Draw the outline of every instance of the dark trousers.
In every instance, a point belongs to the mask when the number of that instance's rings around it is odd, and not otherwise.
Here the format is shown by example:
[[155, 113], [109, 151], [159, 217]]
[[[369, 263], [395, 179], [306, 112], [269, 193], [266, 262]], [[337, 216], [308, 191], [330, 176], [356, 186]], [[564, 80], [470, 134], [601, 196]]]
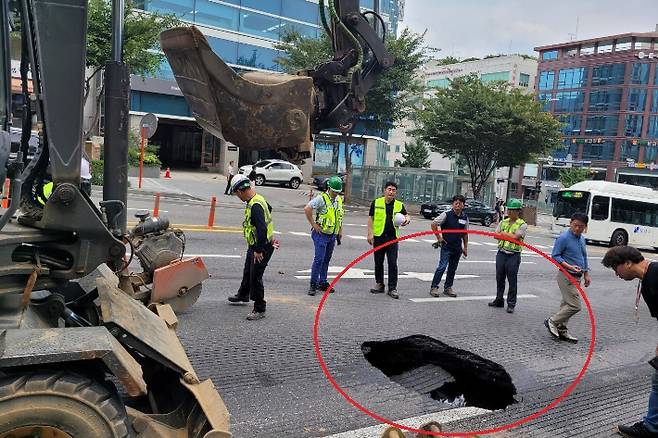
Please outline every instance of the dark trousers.
[[461, 246], [455, 248], [444, 243], [441, 247], [440, 259], [437, 267], [431, 284], [431, 288], [438, 288], [444, 273], [447, 267], [447, 273], [444, 285], [444, 289], [448, 289], [452, 287], [457, 268], [462, 254], [462, 250]]
[[518, 272], [521, 261], [521, 256], [520, 252], [512, 254], [508, 254], [502, 251], [498, 251], [496, 257], [496, 272], [497, 292], [496, 301], [500, 302], [504, 302], [504, 295], [507, 279], [509, 286], [507, 297], [507, 303], [509, 307], [515, 307], [517, 298], [517, 280]]
[[233, 178], [233, 175], [229, 175], [228, 178], [226, 187], [225, 192], [224, 194], [228, 195], [229, 193], [231, 182]]
[[238, 293], [241, 298], [245, 298], [249, 297], [254, 303], [254, 312], [265, 312], [266, 308], [266, 302], [264, 298], [264, 291], [263, 276], [268, 263], [273, 253], [274, 249], [272, 245], [268, 244], [264, 252], [264, 259], [259, 263], [255, 262], [254, 257], [254, 248], [250, 246], [247, 251], [243, 273], [243, 278]]
[[[388, 286], [389, 290], [393, 290], [397, 289], [398, 275], [398, 268], [397, 264], [398, 252], [398, 243], [396, 242], [384, 248], [374, 252], [375, 270], [375, 278], [377, 284], [384, 284], [384, 258], [386, 257], [388, 264]], [[378, 237], [374, 237], [374, 248], [385, 243], [397, 239], [394, 237], [389, 237], [382, 236]]]

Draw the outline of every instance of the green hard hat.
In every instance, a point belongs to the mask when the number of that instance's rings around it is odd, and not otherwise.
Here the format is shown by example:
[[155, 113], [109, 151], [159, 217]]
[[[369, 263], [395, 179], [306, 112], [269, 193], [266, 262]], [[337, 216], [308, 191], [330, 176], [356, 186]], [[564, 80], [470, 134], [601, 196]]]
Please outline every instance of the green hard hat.
[[522, 209], [523, 205], [521, 200], [513, 198], [512, 198], [510, 199], [509, 199], [506, 205], [507, 209], [517, 210]]
[[328, 179], [327, 183], [327, 187], [333, 191], [336, 192], [341, 192], [343, 188], [343, 184], [341, 178], [338, 176], [333, 176]]

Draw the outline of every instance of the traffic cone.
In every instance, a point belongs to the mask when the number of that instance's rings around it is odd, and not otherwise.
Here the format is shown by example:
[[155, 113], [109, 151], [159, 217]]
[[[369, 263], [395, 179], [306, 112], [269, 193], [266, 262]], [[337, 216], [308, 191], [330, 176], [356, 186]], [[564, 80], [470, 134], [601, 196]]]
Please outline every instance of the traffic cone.
[[165, 172], [165, 174], [164, 178], [166, 179], [170, 179], [172, 178], [170, 170], [170, 168], [168, 167]]

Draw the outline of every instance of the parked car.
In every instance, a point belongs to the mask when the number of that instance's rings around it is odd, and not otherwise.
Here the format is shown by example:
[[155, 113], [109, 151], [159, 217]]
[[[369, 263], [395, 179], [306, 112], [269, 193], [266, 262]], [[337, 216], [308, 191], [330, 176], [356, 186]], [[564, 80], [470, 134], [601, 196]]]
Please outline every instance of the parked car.
[[289, 185], [292, 189], [297, 189], [300, 185], [303, 179], [303, 173], [296, 165], [286, 161], [277, 159], [268, 159], [259, 161], [253, 165], [247, 165], [239, 167], [239, 173], [248, 176], [252, 170], [252, 166], [255, 166], [256, 175], [254, 181], [258, 187], [266, 183], [273, 183], [285, 185]]
[[[313, 183], [318, 189], [322, 191], [326, 191], [327, 188], [326, 183], [327, 185], [327, 181], [332, 175], [318, 175], [313, 178]], [[345, 181], [346, 175], [342, 173], [338, 173], [340, 174], [337, 174], [341, 179], [343, 183], [343, 187], [345, 185]]]
[[[464, 210], [468, 217], [469, 221], [478, 222], [485, 226], [489, 226], [495, 221], [496, 215], [495, 209], [480, 201], [467, 197]], [[427, 203], [421, 205], [421, 214], [427, 219], [432, 219], [452, 208], [451, 199], [436, 203]]]

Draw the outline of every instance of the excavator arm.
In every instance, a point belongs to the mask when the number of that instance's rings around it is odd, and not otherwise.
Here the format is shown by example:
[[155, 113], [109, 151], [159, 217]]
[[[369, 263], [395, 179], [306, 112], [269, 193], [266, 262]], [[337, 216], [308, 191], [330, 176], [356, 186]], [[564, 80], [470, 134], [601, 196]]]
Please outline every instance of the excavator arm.
[[384, 41], [367, 18], [372, 15], [374, 22], [384, 22], [374, 11], [361, 12], [358, 0], [319, 0], [321, 18], [331, 39], [334, 52], [333, 59], [310, 70], [301, 71], [294, 75], [260, 72], [237, 73], [214, 53], [202, 33], [196, 27], [181, 27], [168, 30], [161, 34], [161, 46], [168, 59], [179, 86], [186, 99], [197, 122], [208, 132], [247, 150], [277, 149], [290, 160], [299, 161], [310, 156], [312, 136], [324, 129], [334, 128], [347, 132], [353, 128], [357, 116], [365, 111], [365, 97], [380, 75], [394, 64], [394, 59], [385, 47]]

